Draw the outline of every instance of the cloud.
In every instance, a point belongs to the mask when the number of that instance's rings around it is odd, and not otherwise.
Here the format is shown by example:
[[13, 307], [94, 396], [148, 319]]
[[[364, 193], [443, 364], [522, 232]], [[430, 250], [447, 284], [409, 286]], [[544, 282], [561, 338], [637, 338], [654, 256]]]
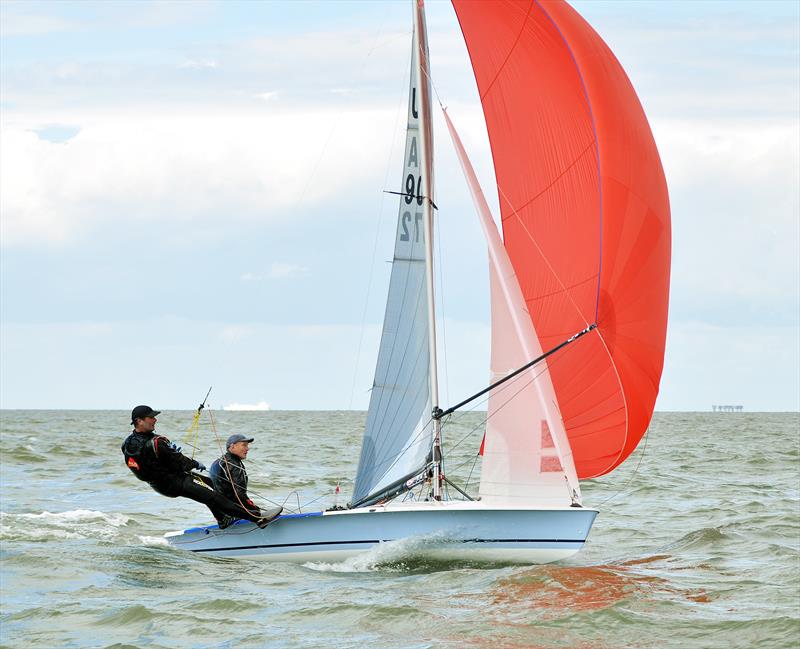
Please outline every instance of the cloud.
[[678, 317], [703, 314], [721, 320], [741, 322], [757, 318], [775, 323], [797, 322], [800, 287], [800, 263], [798, 257], [800, 194], [796, 179], [800, 176], [800, 127], [796, 120], [741, 120], [682, 120], [657, 122], [654, 126], [670, 191], [673, 228], [673, 306]]
[[[5, 323], [0, 333], [0, 407], [5, 408], [130, 408], [129, 401], [156, 400], [162, 408], [194, 408], [209, 386], [213, 384], [212, 404], [256, 403], [265, 397], [277, 409], [312, 409], [367, 408], [381, 329], [378, 324], [277, 324], [154, 317], [141, 320], [71, 324]], [[448, 320], [446, 328], [448, 371], [440, 373], [442, 399], [451, 404], [485, 387], [488, 376], [489, 329], [485, 324]], [[157, 373], [129, 372], [131, 359], [149, 358], [157, 365]], [[111, 324], [107, 335], [91, 337], [85, 334], [87, 326], [95, 324], [102, 329]], [[47, 378], [42, 376], [41, 367], [47, 367]]]
[[133, 223], [187, 224], [214, 229], [240, 221], [282, 220], [303, 213], [299, 210], [354, 194], [365, 182], [380, 190], [385, 159], [382, 144], [392, 137], [392, 111], [360, 111], [338, 115], [320, 111], [261, 114], [109, 114], [89, 116], [80, 123], [80, 132], [63, 145], [44, 141], [30, 130], [44, 128], [35, 122], [6, 120], [0, 123], [0, 209], [3, 215], [0, 233], [3, 246], [78, 242], [97, 227]]
[[54, 143], [61, 143], [66, 142], [73, 138], [80, 132], [80, 127], [67, 125], [55, 124], [50, 124], [33, 130], [39, 138], [47, 142]]
[[309, 269], [300, 265], [282, 262], [275, 262], [271, 265], [268, 277], [274, 279], [278, 279], [308, 275]]
[[132, 28], [161, 28], [173, 25], [185, 25], [199, 19], [209, 18], [214, 10], [214, 3], [206, 2], [187, 3], [178, 1], [162, 0], [158, 2], [88, 2], [73, 4], [4, 0], [0, 5], [0, 37], [38, 37], [61, 32], [80, 31], [90, 33], [94, 30], [117, 31]]
[[253, 328], [246, 325], [226, 325], [220, 330], [219, 337], [224, 343], [229, 345], [241, 342], [252, 336], [253, 332]]
[[113, 326], [111, 323], [99, 322], [89, 322], [87, 323], [79, 323], [75, 325], [75, 331], [78, 335], [87, 337], [108, 336], [113, 334]]
[[198, 60], [188, 59], [179, 64], [178, 68], [203, 70], [210, 69], [217, 69], [219, 66], [218, 62], [214, 60]]
[[[263, 394], [280, 407], [341, 407], [350, 397], [349, 373], [358, 328], [326, 327], [324, 319], [356, 320], [362, 309], [333, 296], [372, 245], [372, 192], [396, 188], [407, 87], [409, 19], [406, 7], [385, 2], [387, 33], [360, 4], [358, 11], [367, 23], [284, 20], [297, 6], [284, 5], [261, 39], [247, 40], [234, 18], [219, 25], [210, 42], [204, 18], [218, 19], [221, 5], [210, 3], [126, 3], [40, 4], [0, 2], [3, 47], [0, 131], [0, 243], [3, 249], [4, 317], [17, 316], [25, 323], [3, 325], [4, 404], [70, 406], [91, 394], [99, 407], [119, 403], [121, 392], [152, 391], [152, 376], [109, 381], [109, 367], [123, 367], [144, 350], [164, 361], [161, 390], [175, 403], [196, 403], [185, 376], [236, 386], [223, 398], [257, 402]], [[670, 338], [660, 409], [699, 407], [739, 399], [747, 408], [796, 403], [797, 338], [800, 219], [799, 215], [797, 3], [782, 3], [778, 17], [772, 5], [693, 3], [579, 3], [575, 4], [614, 49], [638, 90], [656, 136], [667, 176], [673, 214], [673, 260]], [[64, 320], [107, 316], [120, 294], [135, 294], [145, 275], [131, 275], [125, 263], [128, 233], [159, 233], [146, 281], [162, 298], [156, 308], [183, 314], [177, 295], [189, 281], [224, 301], [229, 319], [241, 292], [249, 302], [237, 313], [254, 320], [302, 318], [307, 326], [182, 321], [44, 326], [33, 322], [57, 314]], [[489, 200], [496, 201], [488, 144], [466, 50], [449, 5], [428, 3], [434, 81], [474, 160]], [[463, 252], [472, 213], [457, 162], [437, 129], [437, 179], [443, 228], [455, 230], [442, 239], [447, 308], [466, 318], [487, 313], [467, 291], [453, 290], [446, 280], [474, 280], [476, 260], [486, 258], [481, 240], [472, 255]], [[476, 325], [471, 344], [448, 353], [454, 399], [484, 385], [485, 366], [474, 357], [486, 344], [484, 325]], [[307, 276], [314, 267], [316, 294], [297, 310], [293, 277]], [[364, 351], [356, 391], [365, 406], [375, 355]], [[325, 267], [308, 251], [336, 254], [346, 244], [355, 253]], [[87, 47], [67, 50], [59, 32], [80, 30]], [[30, 368], [46, 363], [54, 369], [55, 387], [47, 387]], [[391, 231], [397, 208], [386, 198], [384, 221]], [[389, 253], [378, 247], [376, 266], [383, 274]], [[202, 284], [180, 274], [201, 265]], [[303, 395], [291, 386], [307, 385], [310, 366], [316, 382]], [[447, 323], [448, 342], [467, 335]], [[378, 326], [373, 326], [368, 347], [377, 348]], [[59, 16], [43, 8], [70, 7]], [[270, 13], [273, 5], [250, 5]]]
[[0, 6], [2, 17], [0, 21], [0, 34], [3, 38], [27, 36], [39, 36], [56, 32], [73, 31], [81, 28], [81, 25], [75, 22], [58, 16], [29, 11], [27, 3], [21, 3], [3, 2]]
[[[0, 408], [57, 408], [108, 407], [131, 408], [129, 403], [147, 399], [148, 394], [164, 408], [194, 407], [213, 384], [212, 404], [256, 403], [268, 394], [270, 404], [281, 409], [342, 408], [350, 397], [361, 327], [346, 325], [276, 325], [242, 322], [219, 322], [172, 318], [156, 318], [115, 323], [108, 335], [93, 337], [85, 334], [87, 324], [61, 324], [4, 323], [0, 338]], [[365, 407], [374, 362], [363, 362], [356, 386], [357, 407]], [[378, 326], [367, 326], [362, 344], [362, 361], [377, 348]], [[157, 373], [136, 373], [129, 370], [133, 358], [151, 358], [158, 368]], [[42, 377], [41, 367], [47, 367], [46, 380]]]
[[787, 2], [731, 5], [719, 3], [638, 3], [638, 11], [631, 11], [628, 3], [597, 3], [581, 2], [578, 8], [608, 44], [621, 62], [643, 101], [649, 116], [666, 116], [682, 118], [761, 117], [768, 115], [795, 116], [800, 95], [800, 71], [795, 63], [798, 55], [797, 4]]

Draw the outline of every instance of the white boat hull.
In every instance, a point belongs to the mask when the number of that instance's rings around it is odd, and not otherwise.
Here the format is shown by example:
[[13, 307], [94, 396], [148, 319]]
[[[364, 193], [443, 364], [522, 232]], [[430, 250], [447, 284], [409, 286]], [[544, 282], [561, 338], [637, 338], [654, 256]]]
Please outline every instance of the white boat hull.
[[166, 534], [165, 538], [171, 546], [202, 554], [227, 557], [255, 557], [261, 560], [291, 562], [337, 562], [371, 551], [386, 544], [412, 541], [406, 549], [415, 555], [447, 560], [497, 561], [532, 564], [547, 563], [567, 558], [582, 549], [598, 510], [575, 508], [490, 507], [478, 502], [426, 502], [397, 505], [379, 506], [341, 511], [283, 515], [263, 530], [246, 521], [241, 521], [222, 531], [217, 526], [201, 527]]

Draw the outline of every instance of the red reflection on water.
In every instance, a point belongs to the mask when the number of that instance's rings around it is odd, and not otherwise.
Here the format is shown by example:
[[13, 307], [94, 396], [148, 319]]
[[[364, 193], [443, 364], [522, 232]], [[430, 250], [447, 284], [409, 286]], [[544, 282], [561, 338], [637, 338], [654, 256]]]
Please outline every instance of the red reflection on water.
[[[656, 555], [649, 557], [631, 560], [619, 565], [609, 566], [568, 566], [548, 565], [530, 569], [499, 581], [491, 594], [495, 603], [511, 605], [518, 603], [545, 613], [545, 617], [550, 618], [582, 611], [595, 611], [609, 608], [634, 596], [654, 597], [660, 594], [679, 595], [690, 601], [701, 603], [711, 602], [711, 598], [705, 591], [680, 588], [661, 577], [636, 571], [647, 564], [669, 561], [673, 558], [668, 555]], [[679, 569], [671, 565], [670, 570]]]
[[608, 608], [625, 599], [637, 590], [637, 579], [622, 572], [605, 567], [581, 567], [543, 566], [499, 581], [493, 593], [493, 599], [496, 604], [507, 604], [524, 603], [529, 607], [541, 610], [548, 610], [557, 615], [559, 612], [572, 613], [579, 611], [596, 610]]
[[550, 565], [531, 567], [500, 579], [487, 592], [491, 605], [486, 608], [485, 621], [498, 629], [472, 638], [457, 637], [461, 646], [497, 649], [553, 649], [557, 647], [573, 649], [617, 649], [618, 645], [607, 645], [597, 638], [586, 639], [587, 631], [578, 622], [574, 628], [571, 622], [552, 622], [578, 614], [587, 614], [582, 623], [591, 626], [592, 614], [604, 611], [622, 603], [626, 609], [632, 606], [647, 607], [654, 601], [665, 598], [674, 602], [677, 596], [693, 602], [706, 603], [712, 600], [705, 591], [682, 588], [670, 583], [668, 573], [666, 578], [646, 573], [651, 570], [663, 572], [681, 568], [670, 555], [655, 555], [618, 564], [595, 566], [572, 566]]

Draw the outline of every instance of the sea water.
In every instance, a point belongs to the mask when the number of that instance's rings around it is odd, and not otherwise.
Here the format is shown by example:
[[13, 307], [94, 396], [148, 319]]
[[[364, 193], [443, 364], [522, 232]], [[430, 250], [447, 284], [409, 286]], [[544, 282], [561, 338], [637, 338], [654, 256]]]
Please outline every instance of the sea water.
[[[426, 560], [420, 539], [401, 540], [344, 563], [271, 564], [251, 559], [216, 558], [173, 549], [164, 543], [163, 533], [212, 522], [206, 507], [188, 500], [162, 498], [132, 476], [123, 463], [119, 447], [129, 428], [125, 411], [1, 411], [0, 416], [0, 550], [0, 646], [5, 647], [381, 647], [606, 648], [629, 647], [797, 647], [800, 643], [800, 415], [796, 413], [657, 413], [639, 450], [613, 475], [583, 482], [584, 504], [601, 510], [585, 549], [568, 561], [541, 567]], [[253, 493], [260, 504], [279, 503], [292, 510], [315, 511], [334, 504], [336, 484], [341, 485], [340, 503], [346, 502], [357, 463], [364, 412], [220, 412], [205, 418], [197, 440], [184, 438], [193, 413], [174, 411], [161, 414], [157, 428], [209, 466], [227, 435], [237, 432], [255, 437], [247, 463]], [[444, 428], [448, 477], [476, 492], [481, 462], [476, 458], [485, 413], [460, 414]]]

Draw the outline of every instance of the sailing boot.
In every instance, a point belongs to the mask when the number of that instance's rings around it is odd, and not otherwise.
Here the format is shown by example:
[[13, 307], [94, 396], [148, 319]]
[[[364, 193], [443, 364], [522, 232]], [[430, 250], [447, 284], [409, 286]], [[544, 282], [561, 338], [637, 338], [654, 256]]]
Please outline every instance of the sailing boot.
[[278, 507], [268, 510], [262, 512], [262, 516], [256, 521], [256, 525], [261, 529], [265, 528], [268, 524], [274, 520], [280, 515], [283, 510], [283, 507]]
[[235, 517], [228, 515], [223, 515], [218, 521], [218, 526], [220, 530], [225, 529], [231, 525], [237, 520]]

